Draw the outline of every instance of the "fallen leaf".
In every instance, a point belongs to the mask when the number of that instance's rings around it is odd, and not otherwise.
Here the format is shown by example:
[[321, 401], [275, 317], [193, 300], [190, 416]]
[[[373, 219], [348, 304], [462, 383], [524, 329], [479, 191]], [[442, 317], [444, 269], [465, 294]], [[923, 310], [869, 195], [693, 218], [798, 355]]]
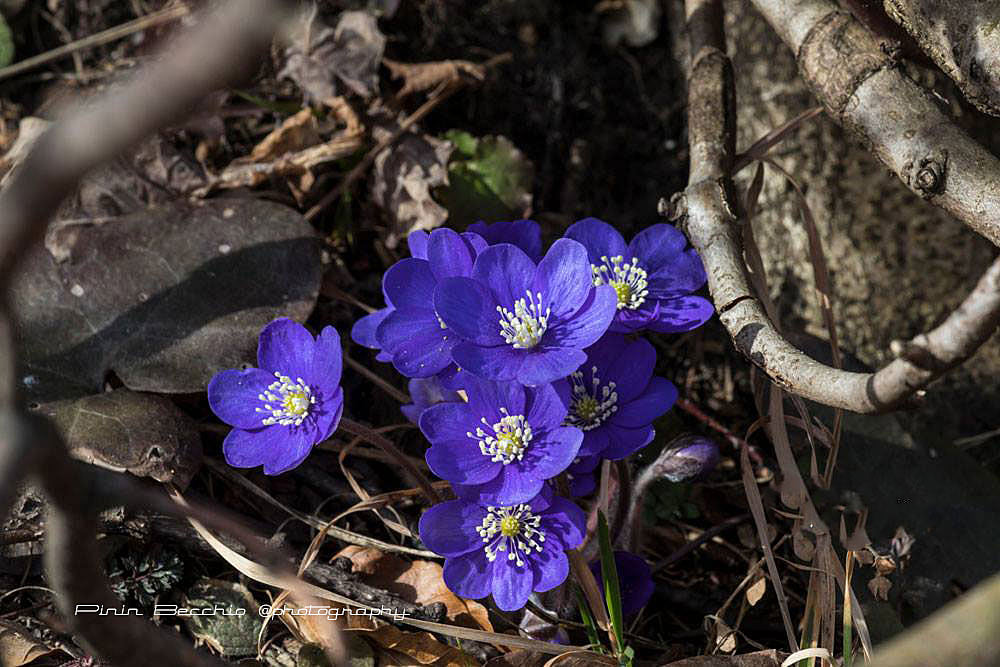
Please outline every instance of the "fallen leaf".
[[585, 667], [601, 665], [613, 666], [619, 663], [609, 656], [602, 656], [588, 651], [573, 651], [554, 656], [522, 649], [518, 649], [496, 657], [486, 662], [484, 667]]
[[45, 249], [36, 249], [26, 257], [13, 289], [13, 303], [22, 367], [19, 375], [23, 389], [35, 401], [67, 399], [101, 392], [111, 371], [131, 390], [167, 393], [200, 392], [217, 371], [254, 362], [259, 332], [271, 320], [281, 315], [304, 321], [315, 305], [322, 273], [314, 231], [298, 213], [286, 207], [261, 200], [216, 200], [198, 204], [180, 201], [116, 219], [103, 225], [80, 227], [71, 262], [57, 263]]
[[[374, 161], [372, 186], [370, 190], [373, 202], [384, 211], [389, 223], [386, 245], [391, 249], [413, 231], [434, 229], [442, 225], [448, 217], [448, 211], [432, 198], [432, 189], [448, 184], [448, 160], [454, 148], [451, 142], [418, 133], [411, 128], [392, 145], [379, 152]], [[373, 127], [373, 138], [378, 142], [391, 135], [398, 129], [398, 123], [392, 119]]]
[[235, 159], [219, 174], [211, 178], [209, 184], [196, 193], [203, 196], [213, 189], [219, 189], [257, 186], [276, 178], [299, 177], [298, 190], [307, 194], [315, 181], [311, 170], [321, 165], [351, 155], [362, 147], [363, 128], [357, 116], [343, 98], [334, 98], [326, 102], [345, 127], [325, 140], [321, 139], [320, 124], [311, 109], [305, 109], [290, 117], [256, 146], [249, 156]]
[[0, 664], [4, 667], [20, 667], [31, 663], [41, 657], [54, 653], [57, 649], [53, 649], [33, 639], [26, 629], [8, 621], [0, 620]]
[[402, 63], [385, 58], [381, 61], [389, 70], [393, 79], [403, 79], [403, 86], [397, 93], [397, 97], [401, 99], [413, 93], [427, 91], [443, 84], [452, 84], [466, 78], [475, 81], [482, 81], [485, 77], [485, 68], [480, 64], [462, 60], [451, 60], [421, 63]]
[[75, 400], [46, 403], [38, 410], [53, 419], [64, 438], [72, 456], [86, 462], [118, 471], [127, 471], [138, 476], [147, 476], [161, 482], [170, 482], [184, 490], [202, 463], [202, 449], [200, 435], [192, 419], [180, 410], [168, 399], [156, 395], [133, 392], [124, 388]]
[[290, 46], [284, 50], [285, 62], [278, 75], [278, 79], [287, 78], [296, 83], [310, 102], [319, 102], [338, 95], [337, 80], [351, 91], [368, 99], [378, 89], [377, 71], [385, 46], [385, 37], [378, 28], [376, 18], [366, 11], [346, 11], [340, 14], [335, 29], [325, 25], [316, 18], [316, 5], [301, 15], [294, 28]]
[[888, 593], [892, 586], [892, 582], [886, 577], [881, 575], [877, 575], [868, 582], [868, 589], [875, 599], [884, 601], [888, 599]]
[[771, 649], [746, 654], [727, 656], [698, 656], [667, 663], [661, 667], [777, 667], [781, 665], [787, 654]]
[[200, 609], [220, 607], [228, 612], [203, 615], [188, 615], [179, 617], [195, 638], [223, 656], [238, 656], [257, 655], [257, 638], [263, 622], [258, 612], [258, 605], [247, 588], [241, 584], [206, 578], [198, 580], [184, 596], [183, 607]]
[[760, 576], [746, 591], [746, 599], [750, 606], [755, 606], [763, 597], [766, 591], [766, 579], [764, 576]]
[[[359, 616], [351, 615], [347, 617], [347, 634], [354, 632], [364, 633], [365, 637], [374, 642], [381, 648], [401, 653], [411, 658], [421, 665], [435, 665], [435, 667], [470, 667], [477, 663], [473, 658], [456, 648], [441, 643], [430, 632], [405, 632], [388, 623], [369, 616]], [[386, 664], [381, 659], [379, 664]]]
[[500, 220], [524, 217], [531, 205], [534, 168], [531, 162], [510, 140], [502, 136], [489, 136], [477, 138], [464, 131], [452, 130], [444, 135], [456, 148], [448, 167], [449, 184], [440, 191], [441, 202], [447, 207], [449, 220], [460, 227], [481, 220]]
[[603, 36], [605, 44], [610, 47], [618, 46], [623, 40], [627, 45], [634, 47], [642, 47], [654, 41], [659, 33], [659, 22], [661, 11], [659, 0], [624, 0], [620, 2], [601, 3], [609, 9], [605, 18]]
[[354, 566], [354, 570], [365, 575], [365, 583], [388, 591], [407, 601], [424, 606], [439, 602], [445, 605], [447, 619], [458, 625], [493, 632], [486, 608], [477, 601], [461, 599], [449, 590], [444, 582], [441, 564], [429, 561], [408, 561], [376, 549], [357, 546], [348, 546], [336, 555], [350, 558]]

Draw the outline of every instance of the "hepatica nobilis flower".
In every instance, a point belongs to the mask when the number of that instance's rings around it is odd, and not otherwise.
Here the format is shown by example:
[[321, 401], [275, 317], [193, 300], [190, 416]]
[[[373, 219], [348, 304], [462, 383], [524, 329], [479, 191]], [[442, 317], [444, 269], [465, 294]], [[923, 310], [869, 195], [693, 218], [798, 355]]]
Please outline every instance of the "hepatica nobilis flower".
[[447, 277], [439, 283], [434, 295], [435, 308], [443, 323], [464, 340], [452, 348], [452, 356], [460, 367], [482, 378], [502, 381], [515, 380], [526, 385], [542, 385], [568, 375], [585, 360], [583, 349], [597, 340], [607, 329], [616, 311], [616, 297], [613, 289], [605, 285], [593, 287], [586, 249], [575, 240], [561, 239], [555, 242], [537, 265], [523, 250], [511, 244], [500, 244], [486, 248], [477, 257], [469, 277]]
[[452, 349], [459, 340], [447, 327], [435, 311], [433, 294], [438, 281], [444, 278], [469, 275], [478, 252], [487, 246], [485, 241], [474, 233], [459, 234], [447, 228], [433, 230], [426, 238], [412, 235], [411, 251], [420, 256], [401, 260], [388, 269], [383, 278], [383, 292], [388, 307], [357, 321], [351, 335], [360, 344], [381, 349], [381, 357], [392, 362], [398, 371], [408, 377], [424, 378], [448, 371], [452, 364]]
[[552, 386], [524, 387], [517, 383], [482, 380], [465, 374], [464, 381], [468, 402], [443, 403], [429, 407], [421, 414], [419, 427], [432, 445], [426, 452], [427, 464], [437, 476], [462, 487], [461, 496], [491, 505], [511, 505], [528, 501], [542, 491], [545, 481], [563, 472], [577, 455], [584, 434], [577, 428], [563, 425], [567, 412]]
[[260, 333], [258, 348], [258, 368], [221, 371], [212, 378], [207, 389], [209, 403], [213, 411], [221, 420], [234, 427], [224, 440], [223, 450], [226, 461], [232, 466], [244, 468], [263, 465], [265, 474], [275, 475], [296, 467], [306, 458], [314, 444], [328, 438], [337, 427], [343, 411], [343, 392], [340, 386], [342, 355], [339, 335], [333, 327], [326, 326], [316, 338], [303, 326], [286, 317], [270, 322]]
[[459, 499], [438, 504], [425, 511], [419, 522], [419, 536], [431, 550], [445, 557], [443, 576], [445, 582], [452, 591], [465, 598], [478, 599], [492, 594], [499, 609], [510, 611], [522, 608], [532, 592], [548, 591], [563, 583], [570, 570], [565, 550], [576, 548], [582, 543], [585, 529], [585, 516], [580, 508], [563, 498], [542, 494], [528, 502], [511, 505], [486, 505]]
[[[621, 598], [623, 616], [630, 616], [636, 613], [646, 605], [655, 590], [651, 569], [644, 559], [630, 552], [615, 550], [614, 555], [615, 567], [618, 575]], [[600, 559], [591, 563], [590, 567], [602, 591], [602, 598], [604, 591]]]
[[677, 388], [666, 379], [652, 376], [656, 360], [655, 348], [643, 338], [630, 340], [621, 334], [609, 332], [586, 351], [587, 358], [580, 368], [553, 385], [567, 409], [566, 424], [580, 428], [585, 435], [579, 452], [581, 456], [598, 456], [615, 460], [624, 458], [649, 443], [655, 435], [652, 422], [671, 408], [678, 396]]
[[567, 230], [566, 237], [577, 240], [587, 248], [594, 285], [611, 285], [617, 294], [617, 313], [610, 330], [625, 333], [649, 330], [664, 333], [684, 332], [698, 327], [713, 315], [713, 306], [705, 298], [690, 295], [705, 284], [706, 276], [700, 259], [693, 249], [685, 250], [686, 240], [681, 232], [668, 224], [655, 224], [643, 230], [627, 245], [619, 232], [606, 222], [593, 218], [587, 218], [577, 222]]
[[[400, 410], [408, 420], [415, 424], [419, 424], [420, 416], [426, 408], [440, 403], [453, 402], [463, 402], [463, 398], [457, 391], [445, 387], [440, 378], [435, 376], [428, 378], [415, 378], [408, 381], [408, 388], [412, 403], [400, 406]], [[462, 381], [457, 375], [454, 379], [460, 382]]]
[[486, 223], [482, 221], [469, 225], [466, 231], [478, 234], [490, 245], [495, 245], [501, 243], [510, 243], [522, 249], [532, 261], [537, 262], [541, 260], [542, 254], [542, 244], [540, 227], [537, 222], [531, 220], [523, 219], [512, 221], [503, 221], [491, 223]]

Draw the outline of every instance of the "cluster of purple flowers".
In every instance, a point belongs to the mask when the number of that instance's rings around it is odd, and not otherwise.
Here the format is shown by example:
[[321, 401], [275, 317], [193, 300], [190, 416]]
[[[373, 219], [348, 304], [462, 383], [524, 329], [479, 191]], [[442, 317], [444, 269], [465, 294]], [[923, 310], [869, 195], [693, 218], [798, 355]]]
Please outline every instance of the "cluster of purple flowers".
[[[581, 546], [585, 532], [584, 513], [575, 503], [557, 495], [556, 478], [563, 476], [562, 490], [575, 497], [593, 493], [599, 462], [625, 458], [654, 440], [653, 421], [672, 407], [678, 392], [668, 380], [653, 375], [656, 357], [652, 344], [634, 334], [644, 331], [667, 333], [689, 331], [706, 321], [714, 312], [708, 300], [692, 295], [707, 279], [699, 259], [679, 231], [663, 223], [645, 229], [628, 244], [609, 224], [589, 217], [573, 225], [543, 253], [539, 224], [528, 220], [473, 225], [464, 234], [445, 228], [409, 235], [410, 257], [395, 263], [382, 277], [385, 307], [357, 321], [350, 335], [409, 378], [413, 404], [401, 408], [431, 442], [425, 458], [432, 472], [451, 483], [457, 499], [432, 506], [420, 519], [421, 540], [446, 559], [444, 579], [453, 592], [472, 599], [491, 595], [502, 610], [521, 609], [532, 592], [544, 592], [564, 583], [569, 569], [566, 551]], [[262, 467], [266, 474], [279, 474], [300, 465], [315, 444], [330, 437], [340, 422], [344, 400], [340, 383], [342, 356], [338, 332], [327, 326], [315, 338], [304, 326], [283, 317], [270, 323], [260, 334], [257, 368], [220, 371], [207, 386], [212, 411], [233, 428], [222, 445], [226, 460], [235, 467]], [[624, 582], [643, 604], [651, 592], [651, 580], [631, 554], [617, 555]]]
[[501, 610], [521, 609], [531, 593], [550, 590], [564, 582], [569, 568], [564, 551], [580, 546], [584, 533], [584, 514], [575, 504], [554, 494], [556, 478], [564, 475], [570, 495], [585, 496], [595, 489], [595, 472], [602, 459], [621, 460], [654, 440], [653, 421], [672, 407], [678, 391], [668, 380], [653, 375], [657, 355], [651, 343], [634, 335], [643, 331], [670, 333], [692, 330], [713, 315], [710, 302], [693, 294], [707, 280], [699, 259], [680, 232], [666, 223], [648, 227], [628, 244], [610, 224], [589, 217], [574, 224], [543, 253], [539, 224], [528, 220], [473, 225], [463, 234], [447, 229], [413, 233], [408, 240], [411, 257], [397, 262], [384, 275], [383, 291], [386, 307], [357, 321], [351, 336], [409, 378], [413, 403], [402, 409], [432, 443], [425, 456], [432, 472], [451, 483], [457, 498], [427, 510], [420, 521], [420, 536], [428, 547], [446, 558], [445, 581], [458, 595], [476, 599], [491, 594]]

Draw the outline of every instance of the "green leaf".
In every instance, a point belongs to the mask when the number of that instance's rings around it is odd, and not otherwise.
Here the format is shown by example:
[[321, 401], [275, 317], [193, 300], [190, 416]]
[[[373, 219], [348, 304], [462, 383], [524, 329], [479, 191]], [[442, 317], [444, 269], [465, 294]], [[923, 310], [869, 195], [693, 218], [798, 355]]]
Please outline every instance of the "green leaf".
[[603, 647], [601, 643], [599, 630], [595, 621], [591, 613], [590, 608], [581, 589], [577, 586], [576, 591], [577, 601], [581, 616], [582, 621], [586, 629], [590, 645], [596, 650], [603, 652]]
[[13, 62], [14, 56], [14, 45], [12, 32], [5, 20], [2, 14], [0, 14], [0, 67], [5, 67]]
[[598, 524], [601, 570], [610, 622], [619, 648], [624, 648], [624, 624], [619, 581], [613, 551], [606, 520], [602, 511], [598, 511]]
[[479, 220], [491, 221], [511, 219], [521, 217], [530, 204], [534, 169], [532, 163], [507, 138], [500, 136], [475, 137], [467, 132], [452, 129], [443, 136], [456, 147], [449, 165], [449, 184], [439, 191], [439, 199], [449, 211], [449, 220], [460, 227]]

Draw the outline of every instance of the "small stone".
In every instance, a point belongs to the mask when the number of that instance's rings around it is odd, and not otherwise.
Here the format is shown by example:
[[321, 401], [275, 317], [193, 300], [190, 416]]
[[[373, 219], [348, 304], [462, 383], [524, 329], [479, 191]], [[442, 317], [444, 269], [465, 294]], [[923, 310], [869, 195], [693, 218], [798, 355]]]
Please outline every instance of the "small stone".
[[71, 294], [77, 297], [82, 297], [85, 292], [83, 287], [78, 284], [74, 284], [70, 290]]

